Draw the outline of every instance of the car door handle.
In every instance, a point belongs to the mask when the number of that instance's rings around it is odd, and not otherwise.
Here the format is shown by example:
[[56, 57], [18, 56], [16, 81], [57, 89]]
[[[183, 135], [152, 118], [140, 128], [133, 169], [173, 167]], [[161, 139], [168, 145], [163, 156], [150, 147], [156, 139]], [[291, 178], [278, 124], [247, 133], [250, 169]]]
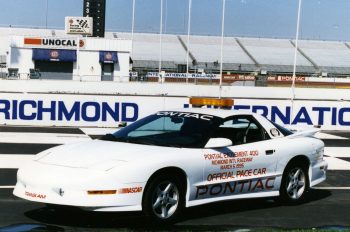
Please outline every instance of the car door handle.
[[266, 151], [266, 155], [274, 155], [272, 154], [276, 151], [274, 150], [266, 150], [265, 153]]

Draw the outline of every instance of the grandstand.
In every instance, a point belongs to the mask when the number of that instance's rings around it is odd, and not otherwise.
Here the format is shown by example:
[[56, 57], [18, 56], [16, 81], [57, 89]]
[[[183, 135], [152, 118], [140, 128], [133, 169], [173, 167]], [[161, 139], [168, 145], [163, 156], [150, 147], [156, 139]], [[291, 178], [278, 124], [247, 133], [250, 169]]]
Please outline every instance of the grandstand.
[[[295, 44], [293, 40], [283, 39], [253, 38], [248, 38], [226, 37], [224, 40], [223, 66], [224, 74], [229, 73], [248, 74], [252, 73], [259, 74], [262, 72], [272, 75], [291, 75], [293, 68], [293, 63]], [[350, 77], [350, 46], [347, 42], [300, 40], [297, 58], [297, 75], [310, 76]], [[213, 36], [200, 36], [194, 35], [190, 37], [189, 54], [189, 66], [190, 72], [196, 72], [200, 69], [207, 73], [219, 73], [220, 63], [220, 46], [221, 38]], [[135, 33], [134, 37], [132, 57], [133, 63], [133, 71], [135, 71], [140, 75], [145, 75], [147, 72], [158, 71], [159, 63], [159, 34]], [[174, 35], [166, 34], [162, 36], [162, 70], [169, 72], [186, 72], [187, 48], [187, 35]], [[9, 39], [12, 35], [67, 37], [64, 30], [40, 29], [16, 28], [7, 27], [9, 28], [0, 28], [0, 59], [2, 67], [2, 72], [4, 72], [5, 62], [9, 47]], [[106, 32], [106, 38], [110, 39], [117, 38], [131, 39], [131, 33], [113, 32]]]

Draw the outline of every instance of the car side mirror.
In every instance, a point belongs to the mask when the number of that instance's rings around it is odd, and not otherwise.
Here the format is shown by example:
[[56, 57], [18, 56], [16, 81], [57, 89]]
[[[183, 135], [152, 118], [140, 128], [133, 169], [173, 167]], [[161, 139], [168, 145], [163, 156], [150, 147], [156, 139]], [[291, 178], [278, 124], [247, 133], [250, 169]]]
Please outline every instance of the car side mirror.
[[232, 141], [230, 139], [224, 138], [210, 138], [206, 145], [205, 144], [205, 148], [217, 148], [230, 146], [232, 145]]

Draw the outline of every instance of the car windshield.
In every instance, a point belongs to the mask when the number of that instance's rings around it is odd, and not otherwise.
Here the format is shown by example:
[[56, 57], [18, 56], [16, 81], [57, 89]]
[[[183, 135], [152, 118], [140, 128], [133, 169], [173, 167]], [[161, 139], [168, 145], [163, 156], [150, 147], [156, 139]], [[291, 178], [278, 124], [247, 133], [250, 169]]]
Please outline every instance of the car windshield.
[[109, 140], [132, 143], [174, 147], [195, 148], [203, 148], [209, 139], [211, 133], [217, 125], [219, 125], [221, 118], [210, 115], [182, 112], [162, 111], [144, 118], [126, 127], [121, 129], [113, 134], [113, 137], [109, 136]]

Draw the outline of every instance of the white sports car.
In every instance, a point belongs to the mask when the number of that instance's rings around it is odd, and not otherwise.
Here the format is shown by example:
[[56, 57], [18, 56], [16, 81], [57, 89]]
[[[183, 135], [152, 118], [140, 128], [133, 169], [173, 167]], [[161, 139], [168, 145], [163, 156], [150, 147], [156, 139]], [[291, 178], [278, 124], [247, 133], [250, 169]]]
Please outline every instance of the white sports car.
[[[323, 159], [324, 143], [312, 136], [317, 130], [293, 133], [259, 115], [240, 111], [217, 109], [190, 108], [181, 110], [161, 111], [140, 120], [112, 134], [108, 134], [101, 139], [55, 147], [39, 153], [33, 161], [25, 167], [19, 169], [14, 195], [29, 200], [43, 203], [74, 206], [95, 211], [142, 211], [156, 222], [173, 222], [184, 208], [219, 201], [235, 199], [279, 196], [287, 203], [302, 202], [309, 188], [325, 180], [327, 164]], [[221, 104], [219, 99], [216, 103]]]

